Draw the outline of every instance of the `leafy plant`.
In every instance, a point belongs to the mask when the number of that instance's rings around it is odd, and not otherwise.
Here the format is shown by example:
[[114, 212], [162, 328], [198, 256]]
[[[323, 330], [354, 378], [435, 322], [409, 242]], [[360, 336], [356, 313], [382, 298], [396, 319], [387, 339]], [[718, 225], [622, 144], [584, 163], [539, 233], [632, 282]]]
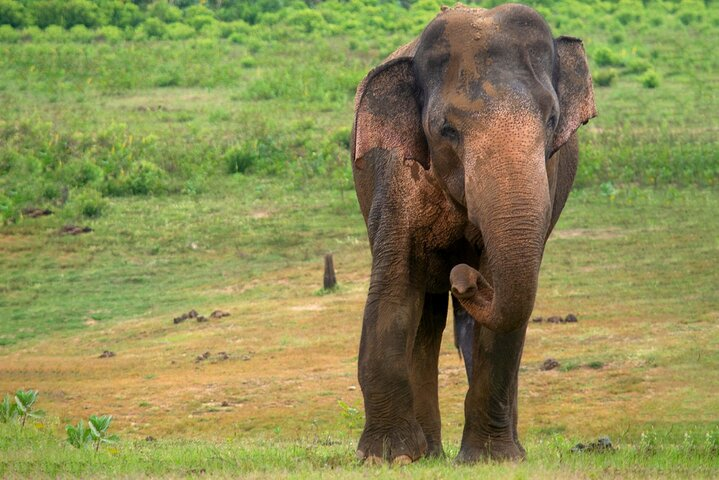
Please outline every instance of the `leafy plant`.
[[22, 427], [24, 427], [28, 418], [41, 418], [45, 413], [41, 411], [32, 409], [38, 397], [38, 392], [35, 390], [26, 390], [28, 391], [18, 390], [15, 395], [15, 402], [18, 415], [21, 420]]
[[76, 426], [68, 425], [66, 426], [67, 440], [71, 445], [77, 448], [81, 448], [91, 444], [92, 438], [92, 433], [90, 429], [85, 427], [84, 421], [80, 420]]
[[97, 452], [101, 444], [106, 443], [115, 443], [120, 439], [115, 435], [108, 435], [108, 430], [111, 423], [112, 417], [111, 415], [103, 415], [101, 416], [91, 415], [88, 422], [90, 433], [95, 451]]
[[0, 422], [7, 423], [17, 417], [18, 413], [16, 404], [13, 399], [10, 395], [6, 394], [3, 399], [2, 403], [0, 403]]
[[652, 69], [648, 69], [641, 78], [641, 82], [644, 87], [652, 89], [657, 87], [659, 84], [659, 76], [657, 72]]

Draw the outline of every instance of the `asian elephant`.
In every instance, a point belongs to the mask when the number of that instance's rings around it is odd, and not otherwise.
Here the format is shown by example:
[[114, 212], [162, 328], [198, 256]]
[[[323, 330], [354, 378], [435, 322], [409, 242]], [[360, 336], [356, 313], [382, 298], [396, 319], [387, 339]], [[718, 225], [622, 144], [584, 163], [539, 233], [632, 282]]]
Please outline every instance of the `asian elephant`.
[[384, 460], [405, 464], [424, 456], [443, 455], [438, 397], [438, 357], [451, 291], [456, 319], [473, 318], [463, 331], [470, 336], [471, 348], [464, 348], [470, 386], [465, 401], [465, 423], [458, 461], [471, 462], [483, 459], [521, 459], [526, 455], [517, 435], [517, 398], [518, 372], [528, 320], [533, 308], [545, 243], [563, 208], [574, 179], [578, 158], [577, 128], [596, 115], [591, 77], [581, 40], [569, 37], [554, 38], [546, 21], [531, 8], [513, 3], [488, 10], [461, 6], [443, 9], [414, 41], [400, 48], [365, 77], [357, 89], [351, 147], [352, 168], [359, 204], [366, 223], [372, 256], [371, 276], [361, 335], [358, 376], [364, 399], [366, 421], [357, 452], [359, 458], [372, 463]]

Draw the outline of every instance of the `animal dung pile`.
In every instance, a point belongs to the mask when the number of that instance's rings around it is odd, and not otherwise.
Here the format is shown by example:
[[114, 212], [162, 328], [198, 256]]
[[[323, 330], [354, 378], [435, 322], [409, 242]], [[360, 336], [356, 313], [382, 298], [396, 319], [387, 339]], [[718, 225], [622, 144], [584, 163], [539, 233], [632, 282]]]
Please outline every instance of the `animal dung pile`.
[[209, 316], [209, 318], [198, 314], [196, 310], [192, 309], [192, 310], [177, 317], [173, 318], [173, 323], [178, 324], [183, 322], [189, 319], [195, 319], [198, 323], [202, 323], [206, 322], [210, 319], [219, 319], [225, 317], [230, 316], [230, 313], [220, 310], [214, 310]]
[[551, 323], [577, 323], [578, 319], [575, 314], [569, 313], [566, 317], [556, 316], [550, 316], [545, 319], [540, 316], [532, 318], [532, 323], [544, 323], [542, 322]]
[[85, 233], [89, 233], [93, 231], [93, 229], [87, 226], [79, 226], [70, 224], [62, 227], [59, 231], [59, 235], [77, 235]]
[[542, 371], [547, 371], [552, 370], [560, 366], [560, 364], [556, 359], [552, 358], [547, 358], [542, 364], [540, 367], [541, 372]]

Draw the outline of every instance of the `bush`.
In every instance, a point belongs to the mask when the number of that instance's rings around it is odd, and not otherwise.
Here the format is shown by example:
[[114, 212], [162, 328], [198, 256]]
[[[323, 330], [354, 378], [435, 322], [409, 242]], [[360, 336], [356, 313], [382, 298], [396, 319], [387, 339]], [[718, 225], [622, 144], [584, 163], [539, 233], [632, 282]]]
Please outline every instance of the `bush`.
[[96, 30], [95, 35], [95, 41], [106, 41], [113, 44], [121, 41], [124, 39], [124, 35], [123, 31], [119, 28], [115, 26], [111, 25], [107, 25], [100, 28]]
[[623, 62], [621, 60], [619, 56], [608, 47], [604, 46], [599, 46], [595, 51], [593, 57], [598, 66], [621, 66]]
[[171, 23], [180, 22], [182, 19], [182, 10], [175, 6], [169, 4], [163, 1], [152, 3], [152, 6], [148, 10], [151, 17], [152, 17], [166, 23]]
[[166, 30], [165, 37], [171, 40], [182, 40], [194, 37], [196, 35], [196, 31], [190, 26], [186, 25], [182, 23], [177, 22], [167, 25]]
[[594, 72], [593, 77], [594, 82], [597, 86], [606, 87], [610, 86], [614, 82], [618, 75], [616, 69], [605, 69]]
[[0, 42], [5, 43], [15, 43], [19, 40], [21, 36], [20, 32], [9, 25], [0, 25]]
[[27, 25], [28, 21], [28, 16], [24, 6], [15, 0], [0, 0], [0, 25], [8, 25], [14, 28], [18, 28]]
[[70, 38], [74, 41], [82, 43], [90, 43], [95, 37], [95, 33], [83, 25], [74, 25], [70, 30]]
[[647, 70], [641, 78], [641, 82], [644, 87], [652, 89], [658, 87], [660, 79], [658, 74], [655, 70], [651, 69]]
[[93, 189], [85, 189], [76, 195], [71, 196], [70, 200], [65, 208], [68, 212], [76, 216], [80, 216], [88, 218], [99, 218], [107, 209], [108, 205], [108, 201], [102, 197], [100, 193]]
[[167, 32], [167, 26], [162, 21], [157, 18], [148, 18], [142, 25], [142, 29], [145, 34], [148, 38], [163, 39]]
[[126, 183], [128, 193], [145, 195], [153, 193], [160, 193], [165, 191], [167, 182], [166, 173], [160, 167], [149, 161], [142, 160], [133, 164], [130, 170]]
[[88, 160], [77, 160], [65, 163], [60, 174], [61, 178], [66, 185], [73, 187], [79, 187], [87, 185], [96, 185], [102, 182], [104, 178], [104, 173], [102, 169], [94, 163]]

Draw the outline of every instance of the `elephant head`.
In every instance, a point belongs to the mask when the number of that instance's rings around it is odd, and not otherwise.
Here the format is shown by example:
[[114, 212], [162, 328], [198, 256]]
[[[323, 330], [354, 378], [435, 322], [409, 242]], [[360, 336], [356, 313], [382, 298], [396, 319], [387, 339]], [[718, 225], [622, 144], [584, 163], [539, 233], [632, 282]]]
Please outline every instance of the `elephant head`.
[[378, 148], [399, 161], [420, 163], [456, 208], [466, 210], [467, 237], [487, 261], [488, 280], [475, 269], [466, 265], [455, 266], [450, 275], [453, 293], [478, 322], [497, 332], [513, 331], [527, 321], [534, 305], [540, 265], [547, 236], [567, 196], [557, 202], [555, 180], [563, 181], [568, 192], [577, 165], [558, 165], [559, 172], [549, 172], [551, 159], [573, 136], [578, 127], [596, 115], [590, 73], [581, 40], [569, 37], [554, 38], [545, 20], [529, 7], [509, 4], [489, 10], [459, 7], [442, 12], [428, 25], [418, 39], [369, 74], [358, 92], [352, 157], [357, 164]]

